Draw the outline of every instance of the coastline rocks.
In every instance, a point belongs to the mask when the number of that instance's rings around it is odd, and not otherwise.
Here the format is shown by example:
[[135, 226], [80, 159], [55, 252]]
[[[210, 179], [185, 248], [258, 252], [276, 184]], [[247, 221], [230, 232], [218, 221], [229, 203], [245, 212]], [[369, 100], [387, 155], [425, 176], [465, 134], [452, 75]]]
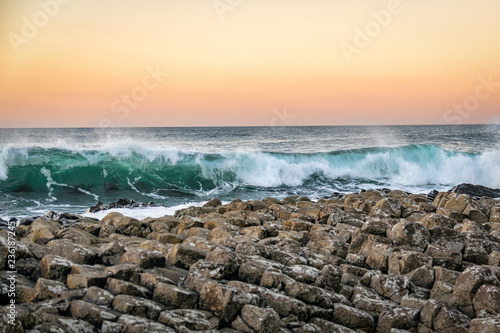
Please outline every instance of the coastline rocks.
[[[245, 201], [235, 200], [226, 205], [215, 198], [202, 207], [190, 207], [177, 211], [175, 216], [138, 220], [119, 213], [108, 213], [100, 222], [70, 214], [50, 214], [18, 227], [16, 253], [16, 331], [149, 332], [281, 332], [389, 332], [494, 332], [500, 330], [500, 216], [500, 200], [480, 199], [455, 192], [437, 193], [430, 204], [425, 196], [387, 190], [369, 190], [354, 194], [313, 201], [302, 197]], [[0, 288], [2, 317], [8, 314], [9, 275], [3, 261]], [[0, 252], [7, 254], [6, 232], [1, 231]], [[135, 205], [129, 200], [117, 204]]]
[[465, 183], [453, 187], [450, 191], [455, 193], [464, 194], [475, 197], [494, 198], [500, 198], [500, 189], [495, 189], [479, 185], [476, 185]]
[[121, 198], [116, 201], [109, 203], [108, 206], [105, 206], [102, 201], [97, 202], [96, 205], [92, 206], [87, 209], [87, 213], [94, 213], [111, 209], [118, 208], [126, 208], [149, 207], [160, 207], [164, 205], [162, 205], [151, 202], [146, 203], [136, 202], [133, 200], [125, 198]]

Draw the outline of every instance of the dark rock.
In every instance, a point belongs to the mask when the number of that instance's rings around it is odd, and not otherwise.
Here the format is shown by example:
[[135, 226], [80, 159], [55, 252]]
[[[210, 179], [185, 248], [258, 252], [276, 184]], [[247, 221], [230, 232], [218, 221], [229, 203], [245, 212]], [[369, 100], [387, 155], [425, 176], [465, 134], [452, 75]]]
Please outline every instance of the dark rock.
[[307, 315], [307, 307], [305, 303], [297, 299], [280, 294], [268, 291], [261, 295], [261, 306], [273, 308], [281, 317], [287, 317], [292, 315], [300, 320], [304, 320]]
[[490, 188], [484, 186], [465, 183], [463, 183], [452, 188], [450, 191], [461, 194], [467, 194], [471, 196], [489, 198], [500, 198], [500, 189], [496, 189]]
[[34, 288], [32, 297], [32, 301], [42, 301], [48, 299], [56, 298], [60, 296], [62, 292], [67, 290], [67, 288], [62, 282], [40, 278], [39, 278]]
[[90, 286], [104, 287], [109, 276], [112, 274], [108, 271], [100, 270], [102, 271], [97, 271], [84, 273], [80, 274], [69, 274], [67, 277], [67, 286], [73, 289], [84, 288], [92, 287]]
[[433, 202], [436, 197], [439, 193], [437, 190], [433, 190], [427, 194], [428, 204], [429, 202], [429, 204]]
[[95, 286], [93, 286], [87, 289], [80, 289], [86, 292], [85, 293], [83, 297], [83, 301], [99, 305], [107, 306], [111, 305], [115, 297], [115, 296], [106, 290], [103, 289]]
[[381, 315], [378, 322], [377, 330], [381, 332], [391, 332], [391, 329], [402, 329], [406, 330], [413, 329], [418, 325], [419, 321], [419, 317], [420, 311], [416, 309], [410, 308], [399, 307], [384, 311]]
[[120, 263], [130, 263], [135, 264], [142, 268], [146, 269], [156, 267], [164, 267], [166, 262], [165, 255], [158, 251], [151, 251], [141, 248], [130, 248], [121, 256]]
[[182, 309], [177, 309], [170, 311], [163, 311], [160, 315], [158, 321], [176, 330], [177, 331], [181, 331], [181, 328], [186, 328], [190, 330], [199, 331], [209, 331], [218, 329], [220, 320], [208, 312], [196, 310]]
[[118, 324], [122, 325], [124, 333], [141, 333], [145, 332], [166, 333], [174, 333], [176, 331], [164, 325], [159, 323], [154, 320], [150, 320], [140, 316], [124, 314], [119, 317], [117, 321]]
[[198, 301], [198, 294], [182, 288], [168, 284], [162, 283], [158, 283], [154, 291], [153, 299], [169, 307], [172, 307], [176, 309], [194, 309]]
[[71, 316], [75, 319], [80, 319], [90, 323], [97, 327], [101, 327], [104, 320], [114, 321], [118, 318], [119, 314], [111, 310], [104, 306], [89, 303], [80, 300], [76, 300], [71, 303], [70, 312]]
[[241, 310], [240, 316], [232, 323], [232, 327], [237, 330], [243, 332], [251, 333], [255, 332], [268, 333], [272, 333], [280, 331], [281, 328], [280, 323], [280, 318], [277, 312], [271, 308], [261, 308], [251, 305], [245, 305]]
[[375, 324], [374, 319], [369, 314], [364, 311], [342, 304], [335, 304], [334, 307], [333, 322], [347, 327], [353, 329], [357, 329], [361, 330], [365, 332], [374, 332]]
[[122, 294], [146, 298], [151, 298], [152, 294], [149, 289], [135, 284], [130, 282], [118, 279], [112, 278], [108, 278], [105, 289], [114, 294]]
[[113, 308], [118, 311], [125, 314], [131, 314], [145, 318], [153, 320], [157, 320], [160, 314], [165, 308], [162, 304], [145, 298], [137, 297], [126, 295], [117, 295], [113, 302]]

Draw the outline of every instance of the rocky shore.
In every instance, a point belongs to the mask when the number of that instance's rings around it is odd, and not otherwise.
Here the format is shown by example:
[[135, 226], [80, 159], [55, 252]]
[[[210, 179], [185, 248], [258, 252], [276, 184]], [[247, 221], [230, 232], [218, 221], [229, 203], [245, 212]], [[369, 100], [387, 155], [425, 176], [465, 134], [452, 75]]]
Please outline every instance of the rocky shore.
[[[244, 202], [237, 200], [225, 205], [215, 198], [202, 207], [192, 207], [177, 211], [174, 216], [137, 220], [112, 211], [101, 220], [54, 215], [22, 223], [16, 228], [15, 298], [9, 296], [11, 274], [8, 265], [8, 230], [0, 230], [1, 306], [0, 332], [151, 332], [292, 332], [296, 333], [321, 332], [454, 332], [500, 332], [500, 201], [451, 192], [433, 194], [431, 203], [426, 195], [410, 195], [401, 191], [371, 191], [312, 201], [305, 197], [271, 198]], [[15, 299], [15, 309], [11, 311], [11, 299]]]

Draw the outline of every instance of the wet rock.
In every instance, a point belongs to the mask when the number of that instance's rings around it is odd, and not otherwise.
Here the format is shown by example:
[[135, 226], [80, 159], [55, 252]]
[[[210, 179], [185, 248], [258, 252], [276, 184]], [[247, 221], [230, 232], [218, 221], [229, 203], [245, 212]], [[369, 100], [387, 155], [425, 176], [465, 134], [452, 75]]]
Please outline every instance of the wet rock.
[[484, 186], [465, 183], [452, 187], [451, 191], [457, 193], [462, 194], [466, 194], [472, 196], [478, 197], [493, 198], [500, 198], [500, 189], [489, 188]]
[[203, 207], [216, 207], [222, 205], [222, 203], [219, 199], [215, 198], [208, 201], [208, 202], [203, 205]]

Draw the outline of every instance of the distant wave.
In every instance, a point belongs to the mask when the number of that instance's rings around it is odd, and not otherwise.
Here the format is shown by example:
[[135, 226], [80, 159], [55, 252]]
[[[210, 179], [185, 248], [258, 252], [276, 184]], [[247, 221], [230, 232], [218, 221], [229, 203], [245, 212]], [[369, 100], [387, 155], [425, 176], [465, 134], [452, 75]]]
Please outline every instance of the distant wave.
[[273, 188], [334, 189], [346, 184], [369, 184], [399, 188], [443, 186], [451, 186], [464, 182], [468, 182], [493, 187], [500, 187], [500, 152], [466, 153], [446, 150], [434, 145], [411, 145], [391, 148], [379, 147], [306, 154], [275, 153], [252, 151], [230, 151], [222, 153], [208, 153], [175, 149], [157, 149], [138, 144], [125, 143], [105, 146], [100, 149], [73, 149], [69, 147], [48, 148], [32, 146], [23, 148], [11, 146], [0, 148], [0, 192], [5, 193], [29, 192], [55, 198], [59, 196], [61, 191], [72, 191], [98, 198], [104, 194], [116, 191], [131, 191], [157, 199], [164, 199], [174, 196], [196, 196], [214, 193], [227, 194], [236, 189], [253, 188], [269, 189]]

